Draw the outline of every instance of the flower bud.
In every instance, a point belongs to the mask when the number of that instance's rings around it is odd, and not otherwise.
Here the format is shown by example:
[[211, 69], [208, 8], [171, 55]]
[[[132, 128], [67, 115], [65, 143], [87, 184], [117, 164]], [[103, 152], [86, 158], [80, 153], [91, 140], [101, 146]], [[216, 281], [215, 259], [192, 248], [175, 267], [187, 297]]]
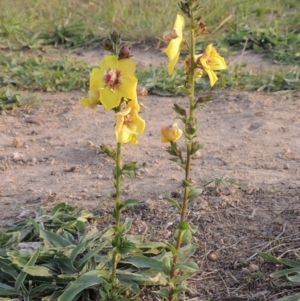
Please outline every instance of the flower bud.
[[162, 127], [161, 132], [161, 141], [162, 143], [173, 142], [177, 141], [182, 135], [182, 130], [178, 128], [177, 123], [173, 123], [172, 125], [168, 126]]
[[131, 56], [130, 53], [130, 48], [126, 47], [127, 46], [122, 46], [120, 50], [118, 55], [119, 59], [128, 58]]
[[180, 8], [183, 13], [185, 13], [189, 18], [190, 16], [190, 7], [189, 3], [185, 2], [186, 1], [182, 1], [178, 3]]
[[197, 129], [197, 124], [196, 120], [190, 120], [188, 121], [187, 121], [185, 129], [186, 129], [186, 133], [189, 135], [194, 135], [196, 133]]
[[102, 41], [101, 46], [106, 50], [112, 52], [113, 50], [113, 46], [112, 41], [108, 38], [104, 38]]
[[121, 41], [120, 34], [118, 32], [114, 31], [110, 34], [110, 40], [111, 40], [113, 44], [118, 45], [119, 45]]

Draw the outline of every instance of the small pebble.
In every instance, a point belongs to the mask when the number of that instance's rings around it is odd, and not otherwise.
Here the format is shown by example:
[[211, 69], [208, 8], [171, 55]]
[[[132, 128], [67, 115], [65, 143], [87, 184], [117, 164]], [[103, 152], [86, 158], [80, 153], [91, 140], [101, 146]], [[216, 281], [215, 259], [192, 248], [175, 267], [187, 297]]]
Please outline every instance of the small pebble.
[[251, 263], [249, 266], [249, 271], [251, 272], [255, 272], [259, 271], [259, 266], [255, 264]]
[[290, 169], [290, 167], [288, 163], [286, 163], [283, 165], [283, 169], [288, 170], [286, 169]]
[[18, 148], [20, 148], [22, 145], [21, 139], [19, 137], [15, 137], [13, 141], [13, 147]]
[[211, 252], [207, 255], [207, 259], [210, 261], [214, 262], [218, 260], [219, 258], [217, 254], [213, 252]]
[[16, 152], [14, 152], [12, 156], [12, 160], [16, 162], [19, 161], [20, 161], [24, 158], [23, 157], [20, 153]]

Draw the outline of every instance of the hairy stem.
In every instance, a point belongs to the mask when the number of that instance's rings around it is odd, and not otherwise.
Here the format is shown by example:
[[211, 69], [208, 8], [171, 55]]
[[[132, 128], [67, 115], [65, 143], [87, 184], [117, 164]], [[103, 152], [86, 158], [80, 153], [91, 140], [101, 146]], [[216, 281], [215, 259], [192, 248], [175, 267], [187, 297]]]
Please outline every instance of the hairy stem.
[[115, 186], [116, 190], [115, 199], [115, 233], [114, 244], [115, 250], [113, 254], [112, 265], [112, 282], [115, 287], [117, 286], [117, 279], [116, 274], [119, 255], [118, 249], [120, 241], [121, 241], [120, 224], [121, 210], [120, 211], [121, 195], [121, 178], [122, 174], [121, 169], [122, 171], [121, 162], [121, 143], [117, 143], [116, 162], [116, 168], [115, 173], [116, 181]]
[[[190, 22], [190, 33], [189, 54], [191, 58], [191, 62], [190, 71], [187, 76], [188, 80], [189, 94], [189, 115], [187, 120], [194, 120], [195, 110], [195, 105], [194, 107], [195, 99], [195, 77], [194, 73], [195, 65], [194, 59], [195, 53], [195, 32], [193, 26], [193, 12], [191, 9]], [[178, 229], [178, 234], [176, 244], [176, 249], [177, 251], [175, 255], [173, 255], [173, 263], [170, 277], [170, 281], [172, 284], [171, 289], [170, 287], [169, 301], [178, 300], [174, 298], [174, 291], [175, 287], [174, 282], [178, 272], [176, 269], [176, 266], [178, 262], [179, 252], [181, 247], [184, 230]], [[185, 180], [189, 182], [191, 178], [190, 174], [191, 170], [191, 165], [192, 153], [191, 155], [192, 148], [192, 144], [194, 135], [187, 135], [187, 153], [185, 171]], [[188, 208], [189, 196], [190, 187], [185, 187], [180, 219], [180, 222], [184, 222], [186, 219], [186, 213]]]

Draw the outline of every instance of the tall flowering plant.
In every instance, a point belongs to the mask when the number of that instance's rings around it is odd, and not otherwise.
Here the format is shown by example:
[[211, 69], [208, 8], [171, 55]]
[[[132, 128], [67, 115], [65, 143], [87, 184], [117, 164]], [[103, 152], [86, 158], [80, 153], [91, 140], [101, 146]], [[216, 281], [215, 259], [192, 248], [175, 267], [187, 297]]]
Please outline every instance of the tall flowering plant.
[[88, 96], [80, 98], [82, 105], [93, 108], [99, 105], [108, 111], [112, 109], [115, 113], [114, 129], [116, 140], [116, 148], [114, 149], [105, 145], [101, 146], [103, 152], [113, 159], [115, 163], [114, 175], [115, 179], [115, 191], [112, 195], [115, 201], [115, 207], [112, 213], [115, 220], [113, 228], [114, 233], [112, 241], [113, 250], [111, 253], [112, 264], [111, 265], [111, 278], [105, 285], [105, 291], [100, 292], [102, 300], [127, 300], [126, 298], [120, 297], [129, 287], [120, 284], [117, 277], [117, 266], [124, 254], [128, 254], [135, 251], [135, 245], [127, 239], [125, 234], [129, 229], [131, 222], [127, 220], [122, 226], [121, 221], [121, 212], [128, 206], [135, 205], [138, 201], [134, 199], [122, 200], [121, 193], [122, 176], [132, 177], [133, 170], [136, 170], [136, 162], [122, 164], [122, 158], [121, 153], [123, 144], [138, 144], [138, 135], [143, 133], [145, 129], [145, 121], [139, 116], [140, 106], [138, 102], [137, 91], [137, 79], [135, 75], [136, 68], [134, 63], [130, 58], [130, 53], [128, 48], [121, 43], [120, 36], [114, 31], [108, 38], [104, 39], [102, 46], [111, 53], [103, 57], [98, 66], [92, 69], [90, 77], [90, 82]]
[[[227, 68], [224, 58], [220, 55], [212, 44], [208, 45], [203, 53], [196, 53], [196, 39], [206, 32], [206, 26], [199, 16], [201, 7], [198, 0], [186, 0], [178, 3], [182, 14], [177, 15], [173, 29], [164, 35], [164, 39], [169, 45], [162, 51], [167, 55], [169, 62], [167, 68], [170, 75], [174, 72], [174, 69], [180, 57], [181, 50], [184, 49], [187, 54], [183, 66], [186, 76], [184, 87], [189, 100], [187, 109], [175, 103], [173, 108], [177, 115], [181, 120], [184, 126], [183, 130], [179, 129], [176, 123], [166, 126], [161, 129], [161, 142], [170, 144], [166, 151], [172, 156], [171, 160], [176, 162], [183, 168], [185, 175], [182, 182], [183, 192], [184, 190], [182, 203], [170, 198], [166, 199], [179, 211], [180, 218], [175, 235], [176, 245], [166, 243], [172, 254], [172, 258], [168, 264], [167, 270], [169, 274], [168, 282], [168, 286], [161, 288], [158, 293], [165, 300], [174, 301], [178, 300], [179, 296], [190, 290], [183, 283], [190, 275], [198, 270], [197, 264], [188, 260], [196, 250], [196, 246], [193, 242], [193, 235], [197, 230], [196, 226], [187, 221], [187, 211], [189, 202], [203, 192], [201, 188], [194, 187], [191, 173], [192, 157], [200, 149], [205, 147], [196, 140], [198, 132], [198, 123], [196, 115], [197, 108], [203, 103], [205, 97], [195, 97], [195, 80], [207, 73], [211, 86], [215, 85], [218, 78], [215, 71]], [[186, 155], [184, 156], [176, 141], [184, 136], [186, 147]], [[184, 32], [186, 27], [187, 33], [186, 38]]]

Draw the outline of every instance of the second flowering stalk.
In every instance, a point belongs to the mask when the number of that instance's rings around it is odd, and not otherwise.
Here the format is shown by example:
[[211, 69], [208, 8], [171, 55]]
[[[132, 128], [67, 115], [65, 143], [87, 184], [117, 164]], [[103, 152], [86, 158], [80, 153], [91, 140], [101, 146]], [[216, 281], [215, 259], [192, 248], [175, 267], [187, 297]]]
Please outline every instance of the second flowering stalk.
[[184, 170], [185, 174], [182, 184], [184, 193], [182, 203], [168, 197], [168, 201], [177, 208], [180, 214], [180, 218], [175, 235], [176, 245], [167, 244], [172, 254], [172, 259], [167, 268], [169, 275], [168, 287], [163, 288], [158, 292], [165, 300], [172, 301], [178, 300], [179, 295], [190, 290], [183, 283], [190, 275], [198, 270], [197, 264], [188, 260], [196, 250], [196, 246], [193, 241], [193, 234], [197, 231], [197, 227], [187, 221], [187, 211], [189, 202], [201, 193], [203, 189], [194, 187], [191, 174], [192, 157], [200, 149], [205, 146], [195, 140], [198, 129], [198, 122], [196, 116], [196, 110], [202, 103], [204, 97], [199, 97], [196, 101], [195, 92], [195, 81], [206, 72], [209, 78], [212, 87], [216, 82], [218, 78], [213, 70], [221, 70], [226, 68], [225, 60], [221, 57], [212, 45], [208, 45], [204, 53], [199, 55], [195, 53], [196, 37], [206, 31], [206, 25], [200, 20], [199, 11], [201, 7], [198, 0], [186, 0], [179, 3], [180, 8], [182, 12], [188, 20], [188, 36], [185, 40], [183, 32], [185, 25], [185, 19], [182, 15], [178, 14], [172, 31], [164, 35], [165, 40], [169, 42], [167, 48], [163, 50], [167, 55], [169, 59], [168, 72], [171, 75], [180, 56], [181, 47], [185, 47], [188, 54], [185, 60], [184, 68], [186, 75], [186, 79], [184, 85], [189, 101], [187, 110], [178, 104], [174, 104], [173, 108], [177, 115], [184, 125], [183, 135], [186, 143], [186, 156], [184, 157], [181, 150], [176, 141], [181, 137], [177, 134], [181, 131], [176, 125], [162, 128], [161, 137], [161, 142], [170, 142], [167, 152], [172, 156], [171, 160], [177, 162]]

